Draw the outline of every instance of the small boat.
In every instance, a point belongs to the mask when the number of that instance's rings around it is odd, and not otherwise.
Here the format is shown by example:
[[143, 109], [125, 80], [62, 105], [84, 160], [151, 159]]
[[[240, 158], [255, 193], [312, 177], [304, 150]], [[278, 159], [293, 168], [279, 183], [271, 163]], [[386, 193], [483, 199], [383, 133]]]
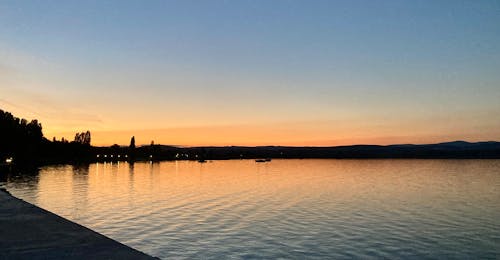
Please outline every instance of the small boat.
[[206, 163], [207, 161], [203, 159], [198, 160], [199, 163]]
[[266, 160], [264, 159], [258, 159], [254, 161], [258, 163], [266, 162]]

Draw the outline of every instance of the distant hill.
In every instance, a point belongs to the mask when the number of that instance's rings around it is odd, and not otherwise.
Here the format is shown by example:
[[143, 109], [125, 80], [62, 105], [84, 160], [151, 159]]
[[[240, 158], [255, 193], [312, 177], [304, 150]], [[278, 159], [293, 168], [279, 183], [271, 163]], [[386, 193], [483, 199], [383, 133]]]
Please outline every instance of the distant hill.
[[35, 164], [70, 163], [86, 163], [98, 161], [109, 161], [126, 160], [130, 161], [151, 160], [207, 160], [232, 159], [283, 158], [403, 158], [434, 158], [475, 159], [500, 158], [500, 142], [491, 141], [485, 142], [475, 142], [457, 141], [433, 144], [416, 145], [412, 144], [378, 145], [361, 145], [326, 147], [305, 147], [271, 146], [246, 147], [242, 146], [210, 147], [185, 147], [161, 145], [149, 145], [138, 147], [132, 146], [123, 146], [115, 145], [108, 147], [96, 147], [90, 145], [91, 136], [89, 131], [75, 134], [75, 140], [70, 142], [66, 140], [57, 141], [54, 137], [52, 141], [46, 139], [42, 133], [42, 126], [36, 119], [29, 121], [25, 119], [15, 117], [11, 113], [0, 110], [0, 128], [3, 132], [0, 136], [0, 165], [8, 162], [17, 163], [18, 165]]
[[[426, 158], [430, 159], [435, 158], [454, 158], [458, 159], [477, 158], [500, 158], [500, 142], [477, 142], [473, 143], [462, 141], [455, 141], [443, 143], [415, 145], [411, 144], [381, 145], [359, 145], [345, 146], [323, 147], [299, 147], [277, 146], [264, 146], [252, 147], [238, 146], [216, 147], [182, 147], [155, 145], [155, 153], [154, 158], [161, 159], [193, 159], [202, 157], [204, 159], [226, 159], [249, 158], [361, 158]], [[152, 148], [145, 146], [137, 149], [147, 153]]]

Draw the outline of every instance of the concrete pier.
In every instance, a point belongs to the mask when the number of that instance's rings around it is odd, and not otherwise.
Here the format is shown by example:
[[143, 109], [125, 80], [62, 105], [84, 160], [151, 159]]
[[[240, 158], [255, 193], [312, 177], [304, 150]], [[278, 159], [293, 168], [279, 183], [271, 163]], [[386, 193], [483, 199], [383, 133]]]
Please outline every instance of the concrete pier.
[[96, 232], [12, 196], [4, 191], [0, 191], [0, 259], [156, 259], [120, 243]]

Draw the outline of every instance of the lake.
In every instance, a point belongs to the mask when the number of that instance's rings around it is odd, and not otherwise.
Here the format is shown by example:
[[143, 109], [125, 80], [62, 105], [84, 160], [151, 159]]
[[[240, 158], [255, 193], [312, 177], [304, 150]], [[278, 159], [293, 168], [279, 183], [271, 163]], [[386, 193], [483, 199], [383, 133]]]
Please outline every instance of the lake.
[[500, 257], [500, 160], [276, 160], [259, 164], [252, 160], [228, 160], [202, 163], [192, 161], [144, 162], [130, 164], [125, 162], [78, 165], [45, 166], [33, 173], [11, 174], [0, 184], [15, 196], [83, 225], [125, 244], [157, 257], [183, 259], [256, 258], [319, 259], [366, 258], [475, 258], [494, 259]]

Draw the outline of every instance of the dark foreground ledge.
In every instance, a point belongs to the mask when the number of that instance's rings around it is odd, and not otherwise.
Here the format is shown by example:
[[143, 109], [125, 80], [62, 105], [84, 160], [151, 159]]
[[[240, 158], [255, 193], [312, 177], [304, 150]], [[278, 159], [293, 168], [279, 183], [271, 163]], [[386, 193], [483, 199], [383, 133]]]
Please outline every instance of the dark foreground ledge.
[[82, 226], [14, 197], [4, 191], [0, 191], [0, 259], [154, 259], [154, 258], [111, 239]]

